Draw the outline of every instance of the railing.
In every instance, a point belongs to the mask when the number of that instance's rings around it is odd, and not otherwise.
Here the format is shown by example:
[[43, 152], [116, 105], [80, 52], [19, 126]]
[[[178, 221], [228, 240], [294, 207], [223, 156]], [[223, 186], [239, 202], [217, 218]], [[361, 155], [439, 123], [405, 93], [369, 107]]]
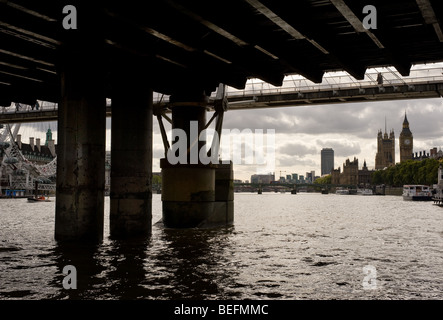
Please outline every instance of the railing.
[[34, 113], [36, 114], [41, 113], [47, 111], [57, 111], [59, 106], [55, 103], [48, 102], [44, 101], [38, 101], [39, 105], [38, 106], [34, 105], [28, 105], [24, 104], [14, 103], [11, 106], [7, 107], [4, 106], [0, 108], [0, 114], [12, 114], [17, 113], [15, 114], [24, 113]]
[[[386, 86], [411, 85], [421, 83], [443, 82], [443, 64], [442, 66], [429, 68], [419, 68], [417, 67], [412, 69], [409, 77], [403, 77], [396, 71], [391, 68], [387, 68], [371, 69], [366, 72], [364, 80], [357, 81], [351, 76], [344, 72], [337, 72], [325, 74], [322, 83], [317, 84], [297, 75], [286, 76], [281, 87], [276, 87], [269, 84], [258, 79], [252, 79], [248, 81], [244, 90], [239, 90], [229, 87], [227, 88], [227, 97], [256, 96], [271, 94], [279, 94], [299, 92], [310, 92], [317, 91], [346, 89], [372, 87], [381, 85]], [[382, 78], [382, 83], [378, 82], [379, 73]]]
[[[17, 183], [13, 185], [15, 189], [19, 189], [34, 190], [35, 188], [35, 186], [31, 183], [25, 184], [27, 183]], [[43, 191], [52, 191], [56, 190], [56, 184], [39, 184], [38, 186], [38, 190]]]

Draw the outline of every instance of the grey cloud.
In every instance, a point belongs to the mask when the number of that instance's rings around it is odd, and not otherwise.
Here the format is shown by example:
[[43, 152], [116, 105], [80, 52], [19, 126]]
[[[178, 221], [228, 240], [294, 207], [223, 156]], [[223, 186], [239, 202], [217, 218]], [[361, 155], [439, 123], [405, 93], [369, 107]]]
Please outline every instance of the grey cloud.
[[359, 142], [343, 141], [345, 142], [337, 141], [324, 141], [318, 140], [316, 141], [318, 145], [322, 146], [322, 148], [332, 148], [334, 151], [334, 156], [337, 157], [345, 157], [358, 155], [361, 151], [360, 145]]
[[429, 99], [427, 100], [413, 100], [383, 101], [310, 106], [267, 109], [228, 111], [225, 117], [225, 128], [275, 129], [277, 134], [282, 133], [319, 134], [352, 134], [359, 138], [368, 139], [376, 137], [378, 130], [384, 130], [386, 118], [388, 132], [393, 128], [397, 138], [401, 131], [405, 111], [406, 109], [411, 127], [418, 134], [423, 134], [423, 136], [436, 138], [442, 135], [440, 130], [443, 126], [443, 111], [441, 99]]
[[[57, 121], [52, 121], [48, 122], [44, 122], [28, 123], [24, 123], [20, 125], [20, 129], [19, 133], [28, 133], [28, 135], [32, 137], [32, 136], [36, 137], [43, 136], [42, 134], [46, 134], [46, 133], [49, 127], [53, 133], [57, 131]], [[54, 133], [53, 136], [54, 138]]]
[[319, 153], [319, 151], [314, 147], [308, 147], [302, 144], [298, 143], [287, 143], [277, 149], [280, 154], [292, 156], [299, 156], [297, 157], [302, 158], [308, 155], [314, 155]]
[[298, 167], [311, 167], [314, 169], [318, 167], [319, 167], [319, 163], [310, 159], [300, 159], [295, 157], [285, 156], [279, 156], [277, 160], [278, 165], [281, 167], [294, 167], [295, 172], [297, 172], [296, 169]]
[[165, 157], [164, 156], [164, 149], [163, 145], [153, 145], [153, 158], [157, 159]]

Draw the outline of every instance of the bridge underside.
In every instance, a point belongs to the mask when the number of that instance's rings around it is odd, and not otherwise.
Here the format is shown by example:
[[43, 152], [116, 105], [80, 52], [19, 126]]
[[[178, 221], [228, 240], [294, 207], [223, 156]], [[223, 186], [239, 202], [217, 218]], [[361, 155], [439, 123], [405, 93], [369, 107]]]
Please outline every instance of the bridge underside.
[[[50, 0], [43, 2], [31, 0], [0, 0], [0, 106], [8, 106], [13, 102], [32, 104], [39, 100], [59, 103], [58, 124], [56, 219], [55, 234], [57, 240], [100, 240], [103, 236], [103, 216], [106, 98], [112, 98], [112, 148], [110, 229], [112, 237], [145, 236], [151, 232], [152, 129], [153, 91], [169, 95], [175, 104], [172, 113], [173, 127], [190, 133], [189, 121], [198, 121], [198, 133], [203, 129], [208, 96], [222, 83], [235, 88], [243, 89], [248, 78], [258, 78], [275, 86], [281, 86], [285, 75], [298, 74], [316, 83], [320, 83], [326, 71], [343, 70], [358, 80], [363, 79], [367, 68], [381, 66], [392, 66], [403, 76], [409, 75], [412, 64], [443, 61], [443, 39], [441, 23], [443, 19], [443, 3], [439, 0], [376, 0], [371, 3], [377, 11], [371, 22], [373, 29], [364, 27], [366, 0], [306, 0], [300, 1], [248, 0], [228, 0], [221, 2], [187, 0], [123, 1]], [[232, 168], [217, 168], [198, 163], [192, 166], [163, 163], [168, 184], [164, 197], [163, 215], [165, 224], [174, 227], [195, 227], [210, 222], [221, 224], [232, 224]]]
[[[243, 88], [248, 78], [255, 77], [277, 86], [281, 85], [285, 74], [299, 74], [316, 83], [320, 82], [325, 71], [344, 70], [357, 79], [362, 79], [367, 68], [379, 66], [393, 66], [404, 76], [408, 75], [412, 64], [442, 61], [443, 39], [441, 22], [443, 18], [443, 3], [439, 0], [411, 0], [371, 1], [377, 11], [377, 29], [364, 29], [363, 22], [369, 13], [362, 13], [368, 2], [363, 0], [308, 0], [298, 1], [250, 0], [227, 0], [217, 6], [211, 1], [188, 1], [166, 0], [145, 2], [139, 1], [102, 1], [101, 5], [86, 1], [68, 1], [48, 0], [43, 3], [30, 0], [0, 1], [0, 98], [0, 105], [9, 105], [11, 101], [30, 104], [37, 99], [56, 102], [61, 100], [60, 74], [61, 48], [74, 37], [87, 38], [92, 36], [84, 28], [101, 33], [98, 40], [104, 48], [102, 56], [105, 66], [105, 95], [110, 98], [112, 91], [110, 80], [120, 64], [135, 57], [142, 59], [149, 67], [146, 77], [151, 80], [151, 87], [156, 92], [172, 94], [186, 84], [199, 85], [210, 93], [221, 82], [236, 88]], [[67, 14], [62, 14], [65, 5], [76, 5], [78, 17], [77, 30], [65, 30], [62, 23]], [[92, 24], [87, 23], [85, 15], [94, 20]]]

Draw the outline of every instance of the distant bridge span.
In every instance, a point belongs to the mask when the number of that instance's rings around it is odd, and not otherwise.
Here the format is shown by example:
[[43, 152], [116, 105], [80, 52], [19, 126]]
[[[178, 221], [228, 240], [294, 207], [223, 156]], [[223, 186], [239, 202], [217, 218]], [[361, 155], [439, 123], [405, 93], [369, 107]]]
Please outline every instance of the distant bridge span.
[[[443, 64], [437, 64], [432, 67], [425, 68], [421, 67], [413, 68], [409, 77], [402, 77], [398, 72], [388, 68], [372, 69], [367, 71], [364, 80], [357, 81], [345, 72], [333, 73], [325, 76], [321, 84], [314, 83], [302, 77], [296, 76], [287, 76], [281, 87], [276, 87], [257, 79], [249, 80], [244, 90], [238, 90], [231, 87], [227, 88], [227, 97], [229, 104], [229, 110], [237, 110], [288, 107], [325, 104], [344, 103], [352, 103], [370, 101], [380, 101], [410, 99], [439, 98], [443, 96]], [[40, 102], [39, 109], [29, 105], [13, 105], [0, 109], [0, 123], [18, 123], [33, 122], [56, 121], [58, 116], [58, 105], [54, 103]], [[155, 92], [154, 97], [154, 106], [168, 109], [169, 97]], [[108, 100], [106, 111], [107, 118], [111, 116], [111, 101]], [[216, 92], [210, 97], [209, 108], [213, 107]], [[380, 74], [383, 79], [383, 83], [379, 83], [376, 79]]]
[[357, 185], [353, 184], [326, 184], [304, 183], [296, 183], [298, 184], [292, 183], [234, 183], [234, 187], [240, 187], [263, 188], [293, 188], [295, 187], [297, 189], [309, 187], [316, 188], [324, 188], [328, 189], [341, 187], [342, 188], [357, 188]]

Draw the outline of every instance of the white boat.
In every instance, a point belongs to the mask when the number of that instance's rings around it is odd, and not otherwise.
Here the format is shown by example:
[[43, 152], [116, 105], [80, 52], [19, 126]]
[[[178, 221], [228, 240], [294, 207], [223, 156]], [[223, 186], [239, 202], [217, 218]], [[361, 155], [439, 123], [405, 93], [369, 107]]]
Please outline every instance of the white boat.
[[438, 206], [443, 207], [443, 167], [440, 163], [438, 170], [438, 182], [435, 186], [434, 184], [433, 197], [434, 204]]
[[368, 188], [364, 188], [366, 189], [358, 189], [357, 192], [358, 195], [373, 195], [373, 190]]
[[349, 195], [349, 190], [347, 189], [341, 188], [337, 188], [336, 190], [336, 194], [343, 195]]
[[424, 185], [404, 185], [403, 188], [403, 193], [402, 195], [404, 200], [421, 201], [431, 201], [432, 199], [432, 192], [430, 186]]

